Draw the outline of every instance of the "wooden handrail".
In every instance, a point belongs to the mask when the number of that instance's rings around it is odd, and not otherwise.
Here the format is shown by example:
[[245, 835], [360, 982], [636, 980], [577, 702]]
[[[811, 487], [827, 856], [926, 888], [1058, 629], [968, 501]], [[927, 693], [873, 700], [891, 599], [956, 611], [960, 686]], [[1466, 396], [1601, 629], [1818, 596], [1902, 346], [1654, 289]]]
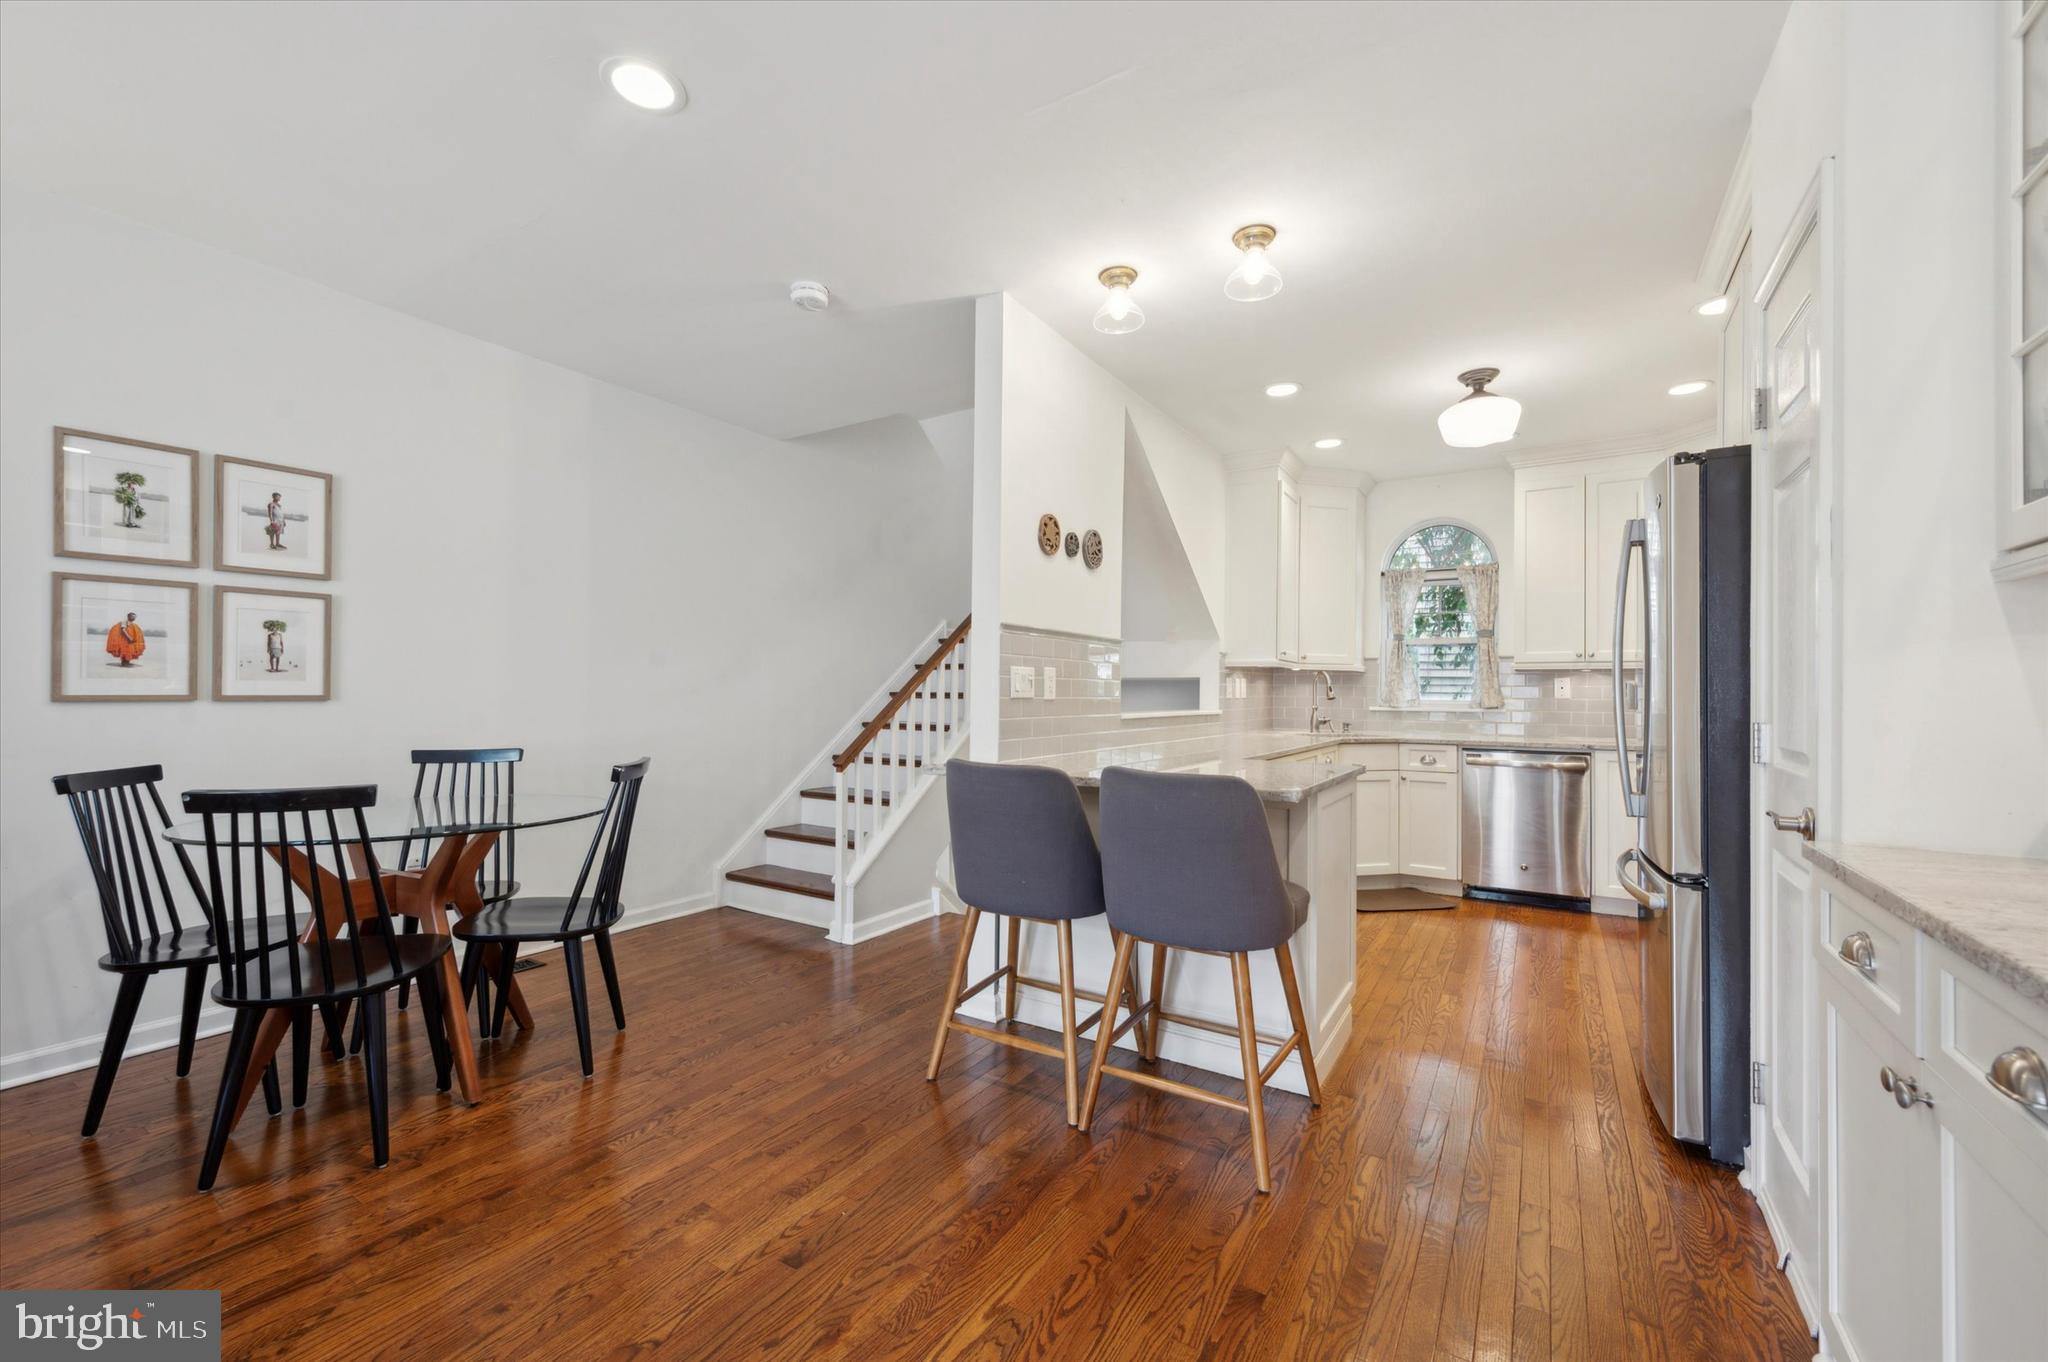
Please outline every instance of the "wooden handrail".
[[868, 722], [847, 748], [833, 758], [834, 770], [843, 772], [858, 759], [860, 754], [876, 735], [884, 729], [906, 701], [914, 694], [967, 635], [971, 624], [971, 613], [938, 647], [902, 688], [898, 690], [876, 716]]

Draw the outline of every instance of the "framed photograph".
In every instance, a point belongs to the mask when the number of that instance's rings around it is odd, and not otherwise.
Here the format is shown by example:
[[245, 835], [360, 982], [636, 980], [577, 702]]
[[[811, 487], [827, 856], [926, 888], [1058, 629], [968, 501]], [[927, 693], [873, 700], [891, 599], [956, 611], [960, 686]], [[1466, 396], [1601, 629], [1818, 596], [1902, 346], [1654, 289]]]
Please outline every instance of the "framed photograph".
[[62, 556], [183, 567], [198, 567], [199, 453], [194, 450], [58, 427], [54, 432], [55, 554]]
[[332, 475], [217, 454], [214, 459], [215, 515], [214, 565], [216, 569], [326, 580], [332, 576]]
[[56, 701], [190, 701], [196, 699], [197, 584], [77, 574], [53, 573], [51, 697]]
[[213, 695], [214, 700], [326, 700], [330, 698], [332, 597], [325, 594], [287, 591], [266, 591], [219, 585], [214, 588], [214, 644]]

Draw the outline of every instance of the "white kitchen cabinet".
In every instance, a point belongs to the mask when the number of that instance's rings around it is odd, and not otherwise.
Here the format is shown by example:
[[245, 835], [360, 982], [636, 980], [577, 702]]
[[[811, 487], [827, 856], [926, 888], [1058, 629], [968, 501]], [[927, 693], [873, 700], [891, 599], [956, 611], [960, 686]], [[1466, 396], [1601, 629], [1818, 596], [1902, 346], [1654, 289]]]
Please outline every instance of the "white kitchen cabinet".
[[1354, 485], [1327, 485], [1311, 481], [1299, 484], [1299, 622], [1298, 655], [1304, 666], [1349, 669], [1361, 667], [1363, 654], [1362, 543], [1363, 501]]
[[[1517, 628], [1511, 632], [1516, 665], [1529, 668], [1587, 668], [1611, 662], [1613, 613], [1618, 557], [1628, 521], [1641, 515], [1642, 484], [1656, 457], [1647, 454], [1594, 461], [1544, 464], [1516, 469], [1514, 567], [1509, 588]], [[1632, 616], [1625, 660], [1641, 660], [1642, 620]]]
[[1636, 821], [1628, 815], [1620, 784], [1618, 754], [1610, 751], [1592, 753], [1589, 820], [1592, 841], [1590, 879], [1595, 900], [1606, 899], [1633, 915], [1636, 906], [1621, 883], [1615, 863], [1623, 852], [1637, 844]]
[[1456, 770], [1428, 771], [1405, 769], [1398, 773], [1399, 871], [1402, 875], [1439, 880], [1455, 880], [1460, 876], [1458, 778]]
[[1360, 669], [1363, 653], [1362, 494], [1356, 472], [1305, 468], [1290, 454], [1233, 467], [1226, 487], [1225, 544], [1226, 608], [1224, 647], [1226, 665]]
[[1360, 876], [1384, 876], [1399, 874], [1399, 772], [1389, 770], [1364, 772], [1357, 779], [1358, 788], [1355, 803], [1357, 825], [1356, 842], [1356, 874]]
[[1919, 1066], [1910, 1048], [1900, 1043], [1838, 979], [1826, 978], [1821, 987], [1824, 1102], [1829, 1157], [1820, 1198], [1823, 1253], [1830, 1265], [1823, 1273], [1823, 1329], [1838, 1362], [1939, 1358], [1940, 1315], [1936, 1308], [1941, 1228], [1937, 1195], [1940, 1137], [1934, 1111], [1921, 1104], [1902, 1110], [1883, 1078], [1915, 1082]]
[[[1824, 1124], [1818, 1155], [1821, 1324], [1825, 1356], [1847, 1362], [1876, 1360], [2048, 1358], [2048, 1128], [1991, 1085], [1986, 1073], [1999, 1054], [2021, 1046], [2048, 1054], [2048, 1008], [2030, 1000], [1829, 875], [1822, 874], [1824, 917], [1812, 942], [1820, 973], [1817, 994], [1822, 1061], [1814, 1080]], [[1845, 939], [1866, 937], [1868, 969], [1843, 961]], [[1908, 1105], [1902, 1107], [1896, 1091], [1907, 1084]]]

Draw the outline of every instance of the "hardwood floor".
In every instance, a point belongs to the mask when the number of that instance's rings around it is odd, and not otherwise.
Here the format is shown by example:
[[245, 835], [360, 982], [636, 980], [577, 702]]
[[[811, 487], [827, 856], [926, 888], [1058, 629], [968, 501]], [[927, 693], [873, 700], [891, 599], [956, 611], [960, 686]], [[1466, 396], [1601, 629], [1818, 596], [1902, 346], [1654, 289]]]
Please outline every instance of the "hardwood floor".
[[[252, 1107], [208, 1196], [192, 1190], [225, 1038], [203, 1042], [190, 1081], [174, 1080], [170, 1050], [125, 1065], [97, 1140], [78, 1140], [89, 1072], [0, 1093], [0, 1286], [221, 1288], [226, 1357], [877, 1358], [1810, 1358], [1813, 1350], [1754, 1204], [1733, 1177], [1663, 1138], [1634, 1074], [1634, 923], [1466, 902], [1454, 911], [1359, 915], [1360, 981], [1351, 1049], [1324, 1073], [1325, 1107], [1277, 1091], [1268, 1098], [1275, 1194], [1255, 1195], [1242, 1116], [1119, 1083], [1106, 1084], [1092, 1138], [1065, 1127], [1058, 1064], [956, 1035], [937, 1084], [921, 1077], [958, 918], [907, 929], [848, 951], [796, 926], [724, 909], [618, 937], [629, 1031], [596, 1016], [597, 1077], [581, 1080], [559, 961], [523, 977], [540, 1029], [479, 1046], [487, 1102], [471, 1110], [436, 1092], [418, 1008], [393, 1018], [392, 1164], [371, 1168], [359, 1064], [317, 1065], [308, 1108], [269, 1120]], [[1167, 1064], [1167, 1072], [1228, 1091], [1216, 1077]]]

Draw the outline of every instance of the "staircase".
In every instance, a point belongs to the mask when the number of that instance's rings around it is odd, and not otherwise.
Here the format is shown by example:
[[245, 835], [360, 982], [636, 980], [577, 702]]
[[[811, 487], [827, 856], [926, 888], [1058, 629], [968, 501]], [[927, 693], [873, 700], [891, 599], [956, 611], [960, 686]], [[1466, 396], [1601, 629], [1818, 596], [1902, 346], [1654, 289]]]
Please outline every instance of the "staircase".
[[969, 618], [950, 631], [943, 620], [739, 841], [719, 865], [721, 901], [730, 906], [823, 927], [831, 940], [850, 944], [928, 914], [931, 865], [945, 838], [943, 800], [926, 800], [937, 784], [944, 761], [962, 748], [968, 731], [967, 677]]

